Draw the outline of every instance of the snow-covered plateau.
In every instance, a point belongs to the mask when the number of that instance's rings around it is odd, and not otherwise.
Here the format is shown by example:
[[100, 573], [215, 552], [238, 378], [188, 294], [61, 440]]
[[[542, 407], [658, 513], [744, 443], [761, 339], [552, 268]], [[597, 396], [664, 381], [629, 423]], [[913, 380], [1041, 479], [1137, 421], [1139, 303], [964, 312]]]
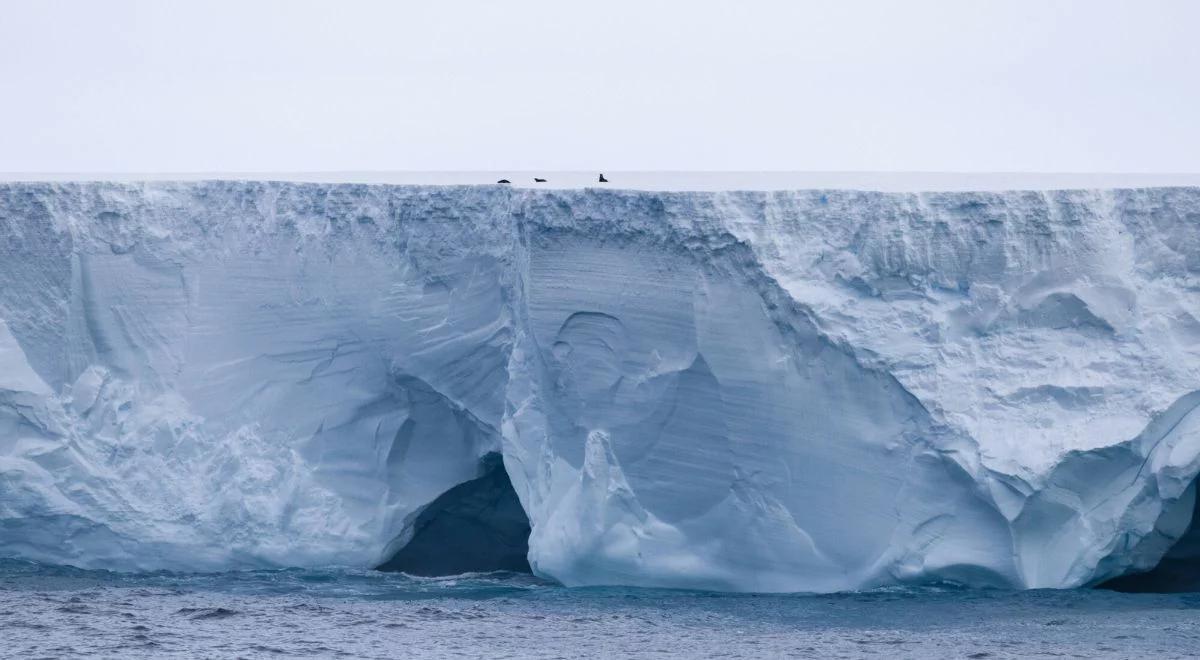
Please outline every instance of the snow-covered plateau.
[[1200, 453], [1200, 188], [920, 193], [841, 191], [691, 193], [249, 182], [0, 183], [0, 556], [121, 570], [340, 565], [426, 571], [528, 567], [567, 586], [612, 584], [748, 591], [830, 591], [939, 580], [1018, 588], [1083, 586], [1154, 568], [1168, 551], [1175, 563], [1200, 562], [1200, 529], [1191, 529]]

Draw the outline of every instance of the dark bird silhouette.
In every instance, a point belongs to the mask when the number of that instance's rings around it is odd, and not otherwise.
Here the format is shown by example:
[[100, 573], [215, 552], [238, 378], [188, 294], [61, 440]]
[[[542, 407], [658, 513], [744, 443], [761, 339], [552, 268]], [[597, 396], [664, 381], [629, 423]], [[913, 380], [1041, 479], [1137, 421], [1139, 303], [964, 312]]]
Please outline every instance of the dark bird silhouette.
[[604, 173], [600, 173], [599, 176], [599, 182], [602, 183], [607, 183], [608, 181], [603, 174]]
[[512, 182], [506, 179], [502, 179], [497, 181], [498, 184], [509, 184]]
[[547, 181], [546, 179], [542, 178], [536, 178], [535, 176], [534, 181], [536, 183], [543, 183]]

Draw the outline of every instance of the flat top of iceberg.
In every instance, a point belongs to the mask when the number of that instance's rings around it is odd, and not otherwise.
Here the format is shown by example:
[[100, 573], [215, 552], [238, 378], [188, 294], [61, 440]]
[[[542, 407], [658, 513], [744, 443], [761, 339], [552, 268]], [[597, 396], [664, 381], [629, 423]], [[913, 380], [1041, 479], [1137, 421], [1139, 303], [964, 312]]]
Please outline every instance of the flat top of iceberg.
[[[1036, 190], [1200, 186], [1200, 173], [1090, 173], [928, 172], [640, 171], [605, 171], [610, 183], [603, 185], [616, 189], [675, 191], [843, 189], [889, 192]], [[95, 172], [85, 173], [0, 173], [0, 182], [34, 181], [136, 181], [265, 180], [323, 183], [367, 183], [413, 185], [490, 185], [503, 178], [511, 180], [513, 186], [564, 189], [598, 186], [596, 171], [363, 171], [359, 172], [230, 172], [128, 173]], [[534, 176], [547, 179], [546, 183], [533, 183]]]

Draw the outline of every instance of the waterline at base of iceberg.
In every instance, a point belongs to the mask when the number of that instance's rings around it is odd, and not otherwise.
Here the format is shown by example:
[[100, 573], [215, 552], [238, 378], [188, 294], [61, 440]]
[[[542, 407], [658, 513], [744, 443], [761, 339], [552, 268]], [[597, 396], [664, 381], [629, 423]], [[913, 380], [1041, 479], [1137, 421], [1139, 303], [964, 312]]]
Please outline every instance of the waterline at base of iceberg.
[[897, 587], [842, 594], [741, 594], [618, 587], [565, 588], [522, 573], [478, 573], [440, 578], [416, 578], [396, 573], [343, 569], [299, 569], [204, 573], [122, 574], [0, 560], [0, 642], [7, 653], [19, 656], [63, 655], [141, 657], [277, 656], [281, 655], [392, 658], [400, 648], [409, 656], [465, 655], [546, 658], [569, 656], [658, 656], [748, 658], [825, 655], [859, 656], [875, 650], [896, 658], [1082, 655], [1099, 658], [1190, 657], [1200, 630], [1196, 595], [1125, 594], [1100, 590], [994, 590], [943, 586]]

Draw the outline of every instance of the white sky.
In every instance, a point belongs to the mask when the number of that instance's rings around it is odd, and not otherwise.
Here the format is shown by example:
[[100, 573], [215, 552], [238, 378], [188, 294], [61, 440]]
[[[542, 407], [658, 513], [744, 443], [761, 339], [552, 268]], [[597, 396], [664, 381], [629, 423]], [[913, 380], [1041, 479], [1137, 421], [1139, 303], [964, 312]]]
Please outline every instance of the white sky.
[[1200, 172], [1200, 2], [1188, 0], [760, 1], [432, 1], [70, 1], [0, 0], [0, 172], [176, 172], [386, 170], [757, 170]]

